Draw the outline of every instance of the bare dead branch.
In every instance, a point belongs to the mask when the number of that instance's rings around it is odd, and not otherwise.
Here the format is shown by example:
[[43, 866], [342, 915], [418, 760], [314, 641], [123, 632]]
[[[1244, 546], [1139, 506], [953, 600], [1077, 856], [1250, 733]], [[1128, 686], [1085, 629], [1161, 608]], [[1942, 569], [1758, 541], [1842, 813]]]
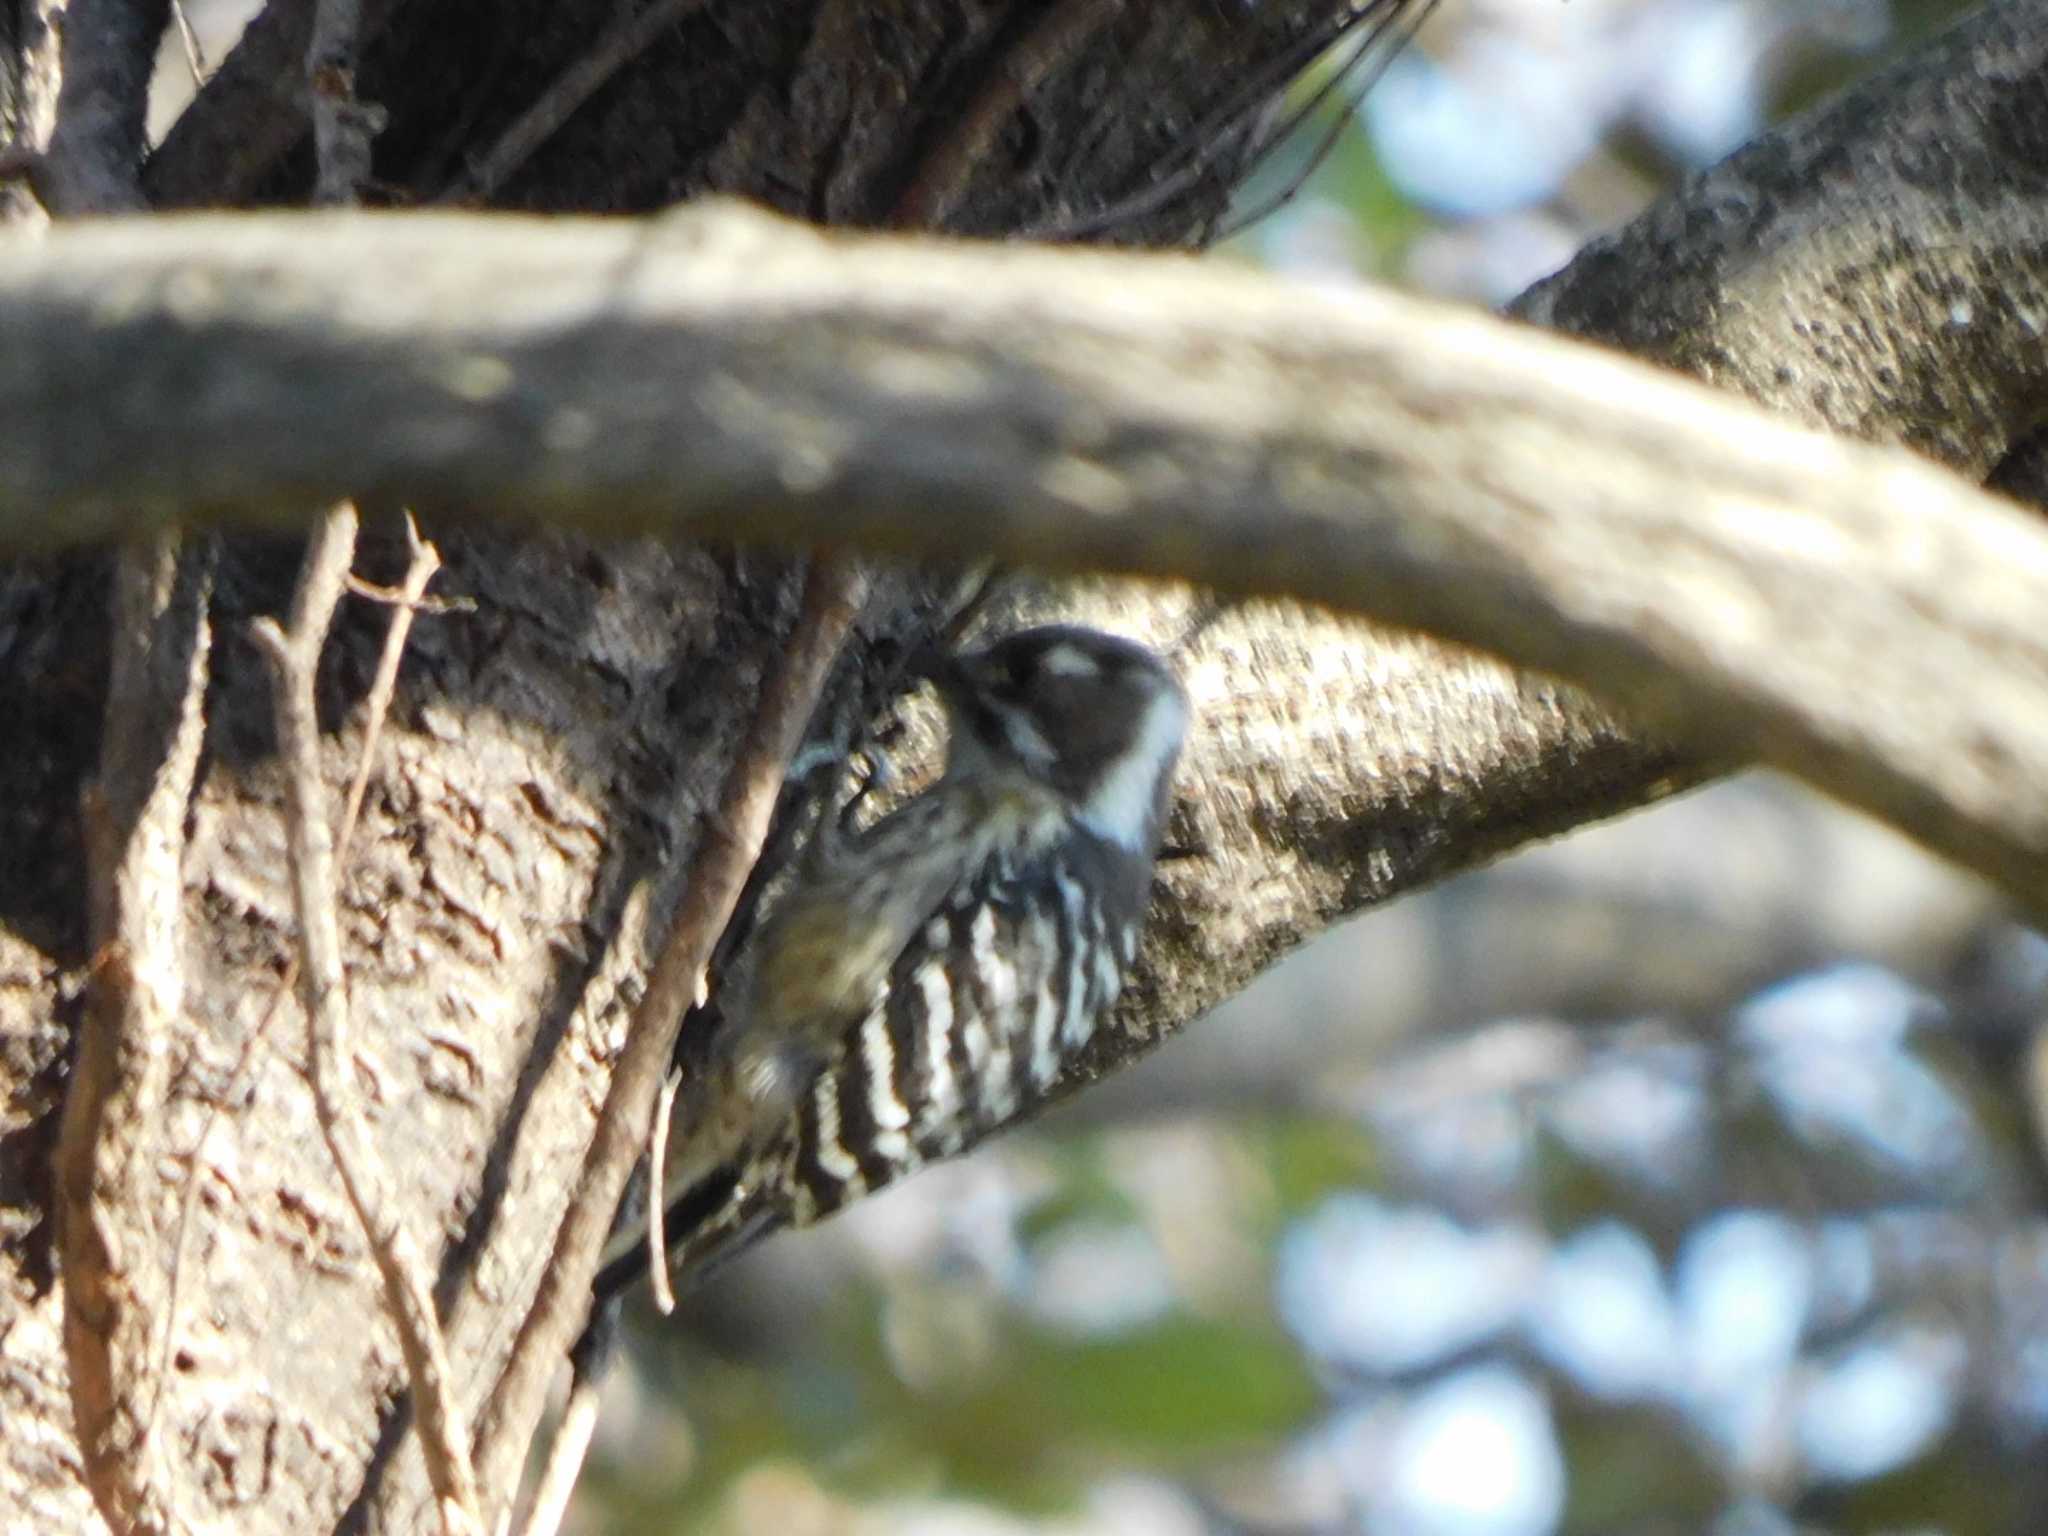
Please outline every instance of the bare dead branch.
[[183, 0], [172, 0], [172, 18], [178, 32], [183, 56], [194, 87], [203, 87], [206, 77], [206, 62], [200, 42], [191, 24]]
[[[123, 1230], [150, 1227], [139, 1192], [166, 1111], [170, 1036], [184, 1003], [183, 898], [184, 819], [204, 734], [204, 701], [209, 659], [211, 548], [187, 548], [173, 526], [126, 545], [116, 557], [109, 680], [100, 775], [85, 797], [90, 923], [96, 959], [55, 1161], [70, 1393], [87, 1484], [101, 1512], [117, 1532], [162, 1533], [177, 1528], [172, 1474], [156, 1434], [163, 1357], [150, 1349], [152, 1332], [170, 1319], [169, 1301], [154, 1294], [149, 1260]], [[52, 216], [110, 214], [138, 208], [148, 82], [170, 0], [77, 0], [64, 14], [54, 121], [45, 154], [27, 167], [37, 195]]]
[[251, 632], [274, 672], [276, 723], [287, 788], [287, 839], [301, 943], [300, 993], [309, 1024], [310, 1073], [319, 1120], [343, 1186], [379, 1272], [410, 1375], [421, 1443], [446, 1532], [482, 1532], [475, 1474], [469, 1462], [466, 1425], [454, 1395], [447, 1353], [428, 1284], [426, 1261], [406, 1228], [379, 1159], [351, 1099], [346, 1079], [351, 1059], [348, 1007], [338, 918], [334, 900], [333, 840], [320, 781], [315, 676], [327, 629], [344, 588], [357, 529], [354, 506], [342, 502], [325, 515], [308, 550], [293, 604], [289, 634], [270, 619], [258, 620]]
[[[263, 1015], [243, 1041], [225, 1088], [209, 1105], [193, 1143], [183, 1189], [164, 1309], [165, 1313], [148, 1423], [152, 1432], [161, 1412], [163, 1390], [179, 1331], [179, 1313], [190, 1262], [195, 1213], [208, 1143], [223, 1108], [241, 1098], [285, 999], [295, 989], [301, 969], [301, 956], [294, 952]], [[441, 565], [437, 548], [419, 537], [416, 524], [408, 514], [407, 534], [411, 560], [398, 589], [371, 589], [373, 598], [393, 605], [378, 663], [364, 706], [365, 723], [355, 771], [334, 840], [336, 864], [345, 865], [414, 616], [422, 605], [425, 588]], [[353, 590], [369, 585], [349, 576], [346, 583]]]
[[584, 1325], [599, 1256], [633, 1167], [644, 1150], [657, 1095], [667, 1075], [682, 1022], [702, 988], [705, 968], [757, 858], [791, 757], [799, 744], [834, 659], [860, 608], [867, 580], [855, 561], [827, 557], [814, 565], [789, 645], [772, 668], [757, 712], [703, 829], [687, 888], [633, 1016], [553, 1252], [503, 1370], [477, 1427], [475, 1460], [480, 1479], [497, 1503], [506, 1504], [537, 1422], [547, 1382]]
[[575, 1377], [564, 1410], [549, 1447], [549, 1452], [523, 1531], [523, 1536], [556, 1536], [580, 1475], [597, 1423], [602, 1387], [602, 1375], [578, 1373]]
[[383, 728], [395, 689], [397, 675], [414, 618], [422, 606], [425, 590], [442, 565], [437, 547], [420, 537], [416, 522], [408, 511], [406, 525], [409, 560], [405, 576], [390, 600], [392, 609], [378, 665], [364, 703], [365, 720], [363, 741], [335, 840], [339, 858], [345, 859], [355, 830]]
[[563, 71], [498, 137], [468, 171], [445, 188], [436, 201], [444, 203], [487, 201], [593, 96], [668, 29], [703, 6], [704, 0], [652, 0], [636, 12], [632, 0], [623, 0], [616, 18], [580, 58]]
[[942, 228], [1002, 128], [1022, 103], [1121, 11], [1125, 0], [1063, 0], [1049, 9], [1023, 38], [996, 60], [993, 73], [938, 145], [923, 159], [892, 211], [890, 223], [903, 229]]
[[665, 1316], [674, 1312], [675, 1304], [665, 1232], [665, 1200], [658, 1195], [667, 1188], [664, 1171], [673, 1104], [681, 1079], [673, 1070], [665, 1079], [657, 1099], [647, 1145], [648, 1170], [647, 1189], [657, 1193], [649, 1199], [646, 1242], [652, 1300], [658, 1311]]

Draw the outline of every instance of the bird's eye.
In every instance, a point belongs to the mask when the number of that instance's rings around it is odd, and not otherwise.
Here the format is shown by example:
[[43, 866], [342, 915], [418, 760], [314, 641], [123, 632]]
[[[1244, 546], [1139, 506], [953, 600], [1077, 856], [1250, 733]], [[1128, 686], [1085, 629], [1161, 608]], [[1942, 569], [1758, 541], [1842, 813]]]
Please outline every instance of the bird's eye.
[[1021, 694], [1028, 690], [1035, 677], [1036, 667], [1032, 659], [1021, 653], [1016, 653], [1009, 658], [1003, 673], [1003, 682], [1012, 693]]

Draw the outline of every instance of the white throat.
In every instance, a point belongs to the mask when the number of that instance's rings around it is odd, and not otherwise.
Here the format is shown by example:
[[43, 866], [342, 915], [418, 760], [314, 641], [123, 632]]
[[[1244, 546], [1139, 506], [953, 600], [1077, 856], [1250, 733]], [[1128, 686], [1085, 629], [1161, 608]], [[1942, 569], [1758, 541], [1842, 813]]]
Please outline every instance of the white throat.
[[1163, 689], [1147, 708], [1138, 736], [1130, 751], [1121, 758], [1079, 808], [1078, 821], [1102, 839], [1133, 852], [1146, 852], [1161, 781], [1182, 743], [1186, 721], [1186, 706], [1176, 689]]

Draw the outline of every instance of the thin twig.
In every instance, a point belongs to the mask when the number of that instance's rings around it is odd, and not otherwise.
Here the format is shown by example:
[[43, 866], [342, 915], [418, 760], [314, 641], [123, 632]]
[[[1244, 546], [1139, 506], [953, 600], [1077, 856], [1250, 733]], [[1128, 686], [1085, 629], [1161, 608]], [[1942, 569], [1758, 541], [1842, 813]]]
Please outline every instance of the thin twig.
[[342, 594], [356, 535], [354, 506], [341, 502], [325, 516], [308, 550], [292, 609], [290, 635], [270, 619], [258, 619], [251, 632], [274, 672], [276, 726], [287, 787], [287, 838], [302, 954], [300, 991], [309, 1026], [310, 1075], [318, 1118], [341, 1181], [381, 1276], [410, 1377], [425, 1462], [446, 1531], [481, 1532], [478, 1487], [467, 1453], [467, 1431], [453, 1388], [445, 1344], [426, 1278], [426, 1262], [398, 1214], [380, 1160], [346, 1092], [350, 1023], [334, 890], [333, 843], [320, 780], [314, 682], [326, 630]]
[[584, 53], [552, 81], [530, 105], [501, 132], [488, 151], [473, 162], [467, 174], [455, 178], [434, 200], [444, 203], [489, 199], [593, 96], [625, 66], [644, 52], [663, 31], [702, 7], [706, 0], [654, 0], [635, 15], [628, 0], [623, 1], [610, 27]]
[[1438, 0], [1421, 0], [1411, 9], [1403, 9], [1370, 29], [1350, 56], [1333, 71], [1331, 80], [1282, 127], [1272, 134], [1269, 147], [1255, 154], [1247, 164], [1247, 171], [1283, 143], [1347, 82], [1351, 87], [1313, 149], [1275, 193], [1242, 214], [1213, 220], [1202, 242], [1205, 246], [1230, 238], [1259, 223], [1293, 200], [1334, 150], [1344, 133], [1354, 127], [1365, 100], [1433, 13]]
[[[1148, 169], [1148, 184], [1091, 212], [1048, 219], [1018, 232], [1017, 238], [1048, 241], [1074, 240], [1108, 231], [1159, 211], [1201, 186], [1261, 112], [1315, 61], [1363, 24], [1369, 29], [1361, 54], [1390, 27], [1410, 0], [1362, 0], [1331, 20], [1309, 30], [1210, 111], [1163, 160]], [[1262, 161], [1300, 125], [1292, 118], [1277, 131], [1264, 137], [1244, 158], [1236, 175], [1242, 175]]]
[[725, 779], [717, 809], [708, 816], [682, 901], [634, 1014], [572, 1197], [535, 1296], [477, 1429], [476, 1462], [483, 1485], [501, 1496], [516, 1480], [549, 1378], [584, 1322], [599, 1257], [628, 1179], [643, 1152], [657, 1094], [669, 1070], [677, 1034], [765, 838], [787, 765], [809, 721], [835, 656], [858, 611], [867, 582], [851, 557], [821, 557], [808, 578], [802, 612]]
[[1061, 0], [998, 62], [991, 78], [951, 126], [951, 131], [924, 159], [892, 210], [890, 222], [899, 228], [941, 228], [958, 203], [1003, 126], [1044, 81], [1122, 11], [1126, 0]]
[[179, 35], [185, 60], [195, 88], [203, 87], [206, 79], [206, 67], [203, 49], [190, 21], [184, 0], [172, 0], [172, 17]]
[[[337, 864], [345, 865], [413, 618], [425, 605], [423, 591], [441, 564], [436, 547], [420, 538], [410, 513], [406, 514], [410, 564], [399, 588], [372, 587], [350, 574], [345, 580], [349, 589], [393, 605], [378, 665], [365, 701], [365, 724], [355, 772], [335, 839]], [[243, 1091], [285, 998], [294, 990], [300, 971], [300, 956], [293, 953], [261, 1019], [244, 1040], [225, 1090], [210, 1103], [192, 1149], [181, 1201], [174, 1255], [169, 1277], [156, 1383], [147, 1425], [154, 1431], [176, 1339], [184, 1279], [189, 1263], [196, 1205], [206, 1147], [224, 1106], [236, 1103]]]
[[653, 1303], [663, 1316], [671, 1315], [675, 1307], [675, 1299], [669, 1275], [665, 1225], [665, 1160], [673, 1103], [681, 1081], [680, 1073], [672, 1070], [666, 1078], [657, 1099], [647, 1152], [649, 1169], [647, 1185], [650, 1192], [646, 1238]]
[[596, 1426], [604, 1373], [577, 1371], [561, 1418], [550, 1443], [547, 1461], [535, 1492], [522, 1536], [555, 1536], [581, 1473]]
[[408, 600], [403, 587], [393, 587], [369, 581], [351, 572], [346, 582], [347, 590], [354, 595], [379, 604], [406, 604], [416, 615], [422, 613], [439, 615], [474, 612], [477, 604], [473, 598], [459, 596], [431, 597], [423, 595]]
[[345, 857], [355, 831], [375, 755], [394, 693], [399, 668], [415, 615], [422, 606], [425, 589], [442, 564], [436, 546], [420, 538], [416, 522], [409, 511], [404, 515], [410, 563], [397, 593], [388, 599], [393, 607], [376, 672], [366, 697], [364, 737], [335, 840], [340, 855]]

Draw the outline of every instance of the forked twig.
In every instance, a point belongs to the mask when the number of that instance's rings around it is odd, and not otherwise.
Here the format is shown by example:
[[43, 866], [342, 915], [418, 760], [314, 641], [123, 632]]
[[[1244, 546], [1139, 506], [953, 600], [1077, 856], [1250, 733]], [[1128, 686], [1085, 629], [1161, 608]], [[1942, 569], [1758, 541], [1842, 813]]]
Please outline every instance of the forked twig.
[[[352, 576], [346, 578], [349, 589], [393, 605], [375, 676], [365, 698], [365, 727], [354, 776], [334, 840], [337, 864], [345, 864], [414, 617], [423, 605], [425, 588], [441, 565], [436, 546], [419, 538], [416, 522], [406, 514], [410, 562], [400, 587], [393, 589], [373, 588]], [[209, 1105], [192, 1148], [181, 1201], [175, 1249], [169, 1278], [156, 1382], [148, 1423], [153, 1431], [162, 1402], [164, 1382], [176, 1342], [184, 1276], [189, 1265], [194, 1218], [206, 1147], [224, 1106], [238, 1101], [285, 998], [295, 989], [300, 970], [300, 956], [293, 953], [263, 1015], [244, 1040], [225, 1089]]]
[[286, 830], [302, 955], [300, 991], [309, 1026], [309, 1068], [318, 1119], [341, 1181], [381, 1277], [408, 1368], [426, 1467], [439, 1504], [444, 1532], [480, 1533], [483, 1529], [477, 1483], [468, 1455], [466, 1427], [453, 1390], [446, 1348], [428, 1284], [424, 1259], [396, 1211], [383, 1168], [346, 1090], [350, 1020], [334, 891], [333, 846], [319, 773], [314, 678], [329, 623], [342, 594], [355, 541], [356, 517], [352, 504], [340, 503], [323, 518], [308, 550], [294, 599], [289, 633], [267, 618], [252, 625], [252, 635], [274, 671], [276, 730], [286, 777]]
[[[345, 857], [355, 831], [377, 748], [395, 690], [398, 672], [414, 618], [423, 605], [425, 589], [441, 566], [438, 548], [420, 537], [416, 522], [409, 510], [405, 515], [408, 558], [406, 573], [396, 593], [372, 592], [374, 600], [390, 602], [392, 610], [376, 672], [366, 696], [364, 737], [335, 839], [338, 857]], [[351, 581], [351, 586], [362, 592], [362, 586]]]

